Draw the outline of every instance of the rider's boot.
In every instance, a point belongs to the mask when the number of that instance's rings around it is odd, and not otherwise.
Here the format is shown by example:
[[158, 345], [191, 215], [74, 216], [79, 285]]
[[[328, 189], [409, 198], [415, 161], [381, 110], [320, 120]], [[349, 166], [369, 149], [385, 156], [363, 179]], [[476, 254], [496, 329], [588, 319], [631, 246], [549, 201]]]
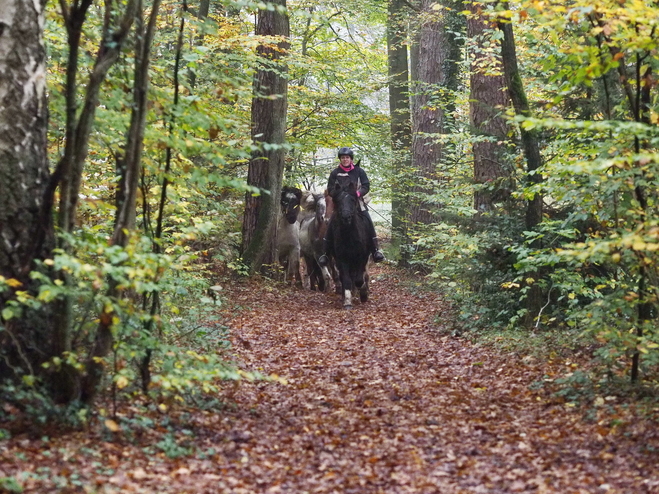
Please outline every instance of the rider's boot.
[[385, 256], [379, 248], [379, 243], [377, 237], [373, 237], [372, 241], [373, 243], [373, 250], [372, 254], [374, 263], [378, 263], [381, 262], [385, 260]]

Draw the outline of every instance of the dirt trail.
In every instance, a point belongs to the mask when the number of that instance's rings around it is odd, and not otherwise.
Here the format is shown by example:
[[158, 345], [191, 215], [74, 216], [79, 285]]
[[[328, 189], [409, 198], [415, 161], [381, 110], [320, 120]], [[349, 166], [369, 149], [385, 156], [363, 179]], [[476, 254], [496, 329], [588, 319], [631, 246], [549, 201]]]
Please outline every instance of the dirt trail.
[[371, 301], [350, 311], [341, 310], [338, 297], [291, 290], [257, 296], [253, 292], [242, 294], [253, 309], [232, 322], [237, 347], [246, 366], [287, 376], [288, 386], [261, 383], [241, 387], [235, 398], [239, 410], [226, 419], [238, 431], [246, 431], [234, 450], [239, 462], [227, 460], [228, 492], [388, 492], [494, 493], [499, 492], [659, 492], [659, 469], [651, 445], [658, 446], [657, 435], [639, 427], [612, 426], [606, 417], [585, 424], [581, 414], [561, 404], [551, 404], [543, 391], [530, 392], [529, 385], [556, 370], [496, 354], [441, 334], [436, 325], [446, 307], [431, 295], [412, 296], [401, 289], [395, 270], [379, 268], [374, 277]]
[[[0, 449], [0, 477], [28, 468], [37, 475], [24, 481], [25, 492], [164, 493], [512, 493], [659, 493], [659, 437], [655, 423], [640, 422], [613, 401], [601, 398], [590, 417], [553, 399], [545, 389], [528, 386], [565, 368], [565, 363], [540, 363], [479, 348], [457, 338], [443, 336], [436, 322], [449, 317], [443, 302], [429, 294], [413, 295], [403, 289], [396, 270], [378, 266], [373, 276], [372, 301], [345, 312], [337, 296], [250, 282], [232, 287], [231, 306], [223, 316], [230, 327], [236, 355], [242, 367], [285, 376], [287, 384], [256, 382], [225, 387], [221, 399], [230, 405], [221, 410], [171, 410], [160, 417], [160, 425], [140, 436], [95, 434], [88, 431], [52, 438], [47, 443], [16, 437]], [[153, 446], [173, 424], [178, 432], [171, 447], [187, 447], [189, 453], [171, 459]]]

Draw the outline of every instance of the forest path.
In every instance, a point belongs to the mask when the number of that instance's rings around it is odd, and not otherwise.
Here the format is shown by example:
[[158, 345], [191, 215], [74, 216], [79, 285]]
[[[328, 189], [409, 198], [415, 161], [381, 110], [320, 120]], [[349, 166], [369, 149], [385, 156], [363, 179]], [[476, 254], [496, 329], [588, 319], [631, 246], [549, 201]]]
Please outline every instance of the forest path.
[[246, 369], [257, 368], [286, 377], [288, 385], [265, 383], [241, 384], [232, 398], [238, 407], [222, 419], [230, 432], [219, 486], [226, 492], [412, 493], [605, 492], [659, 492], [658, 446], [657, 436], [648, 424], [632, 424], [632, 417], [624, 417], [608, 400], [593, 409], [588, 421], [576, 410], [554, 400], [541, 388], [532, 392], [528, 386], [560, 371], [566, 362], [545, 364], [480, 348], [438, 332], [436, 320], [450, 317], [443, 302], [427, 292], [414, 295], [400, 287], [399, 273], [388, 267], [375, 267], [370, 302], [356, 305], [352, 311], [342, 310], [339, 296], [289, 289], [262, 292], [246, 286], [236, 299], [246, 310], [230, 322], [235, 347]]
[[403, 288], [402, 273], [384, 265], [373, 269], [372, 300], [346, 312], [338, 296], [291, 288], [254, 279], [232, 283], [227, 302], [217, 319], [231, 328], [232, 352], [242, 368], [281, 375], [288, 383], [256, 381], [223, 384], [219, 401], [209, 400], [201, 407], [179, 404], [163, 409], [148, 401], [141, 407], [122, 401], [114, 421], [94, 420], [85, 431], [21, 434], [0, 442], [0, 492], [40, 493], [148, 494], [401, 493], [659, 493], [659, 427], [612, 397], [598, 397], [580, 409], [553, 397], [546, 387], [532, 385], [574, 369], [575, 362], [540, 362], [479, 347], [440, 331], [435, 320], [451, 322], [445, 303], [427, 291], [414, 294]]

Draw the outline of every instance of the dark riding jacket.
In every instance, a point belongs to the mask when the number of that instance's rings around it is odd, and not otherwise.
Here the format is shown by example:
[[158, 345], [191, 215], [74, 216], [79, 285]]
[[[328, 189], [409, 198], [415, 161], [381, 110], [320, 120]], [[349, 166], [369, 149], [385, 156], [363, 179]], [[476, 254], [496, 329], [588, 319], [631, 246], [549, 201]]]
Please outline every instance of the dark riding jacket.
[[327, 189], [330, 193], [334, 188], [337, 178], [341, 176], [347, 176], [350, 180], [356, 186], [359, 193], [360, 203], [360, 208], [363, 212], [367, 209], [364, 200], [364, 196], [370, 191], [370, 183], [365, 171], [360, 166], [354, 166], [354, 168], [348, 172], [345, 171], [339, 166], [330, 173]]
[[[368, 209], [364, 201], [364, 196], [370, 192], [370, 183], [365, 171], [360, 167], [355, 165], [352, 170], [347, 172], [339, 166], [330, 173], [328, 181], [328, 190], [330, 193], [334, 190], [335, 184], [338, 178], [347, 176], [350, 180], [356, 186], [359, 193], [360, 215], [364, 217], [367, 221], [368, 234], [371, 239], [369, 247], [371, 251], [378, 250], [375, 242], [376, 234], [373, 222], [368, 212]], [[329, 224], [323, 245], [323, 251], [333, 256], [333, 230]], [[330, 221], [330, 225], [334, 217], [333, 215]]]

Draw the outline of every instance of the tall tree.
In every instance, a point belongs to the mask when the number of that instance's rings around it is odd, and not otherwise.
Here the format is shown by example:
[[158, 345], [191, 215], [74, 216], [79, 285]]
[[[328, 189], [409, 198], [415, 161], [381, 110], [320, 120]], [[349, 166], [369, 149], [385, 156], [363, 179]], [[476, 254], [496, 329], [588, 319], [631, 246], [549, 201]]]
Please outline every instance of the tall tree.
[[[619, 59], [618, 70], [621, 84], [627, 97], [628, 106], [633, 120], [649, 127], [652, 125], [653, 101], [653, 90], [657, 85], [652, 64], [647, 62], [652, 52], [642, 43], [637, 47], [634, 55], [621, 51], [612, 38], [608, 19], [595, 12], [588, 15], [591, 24], [599, 28], [597, 36], [601, 52], [606, 45], [612, 57]], [[635, 383], [639, 379], [642, 340], [644, 336], [644, 328], [651, 320], [656, 318], [656, 296], [650, 288], [652, 281], [652, 265], [647, 257], [643, 256], [638, 261], [638, 288], [639, 302], [637, 306], [637, 322], [636, 328], [637, 344], [632, 355], [631, 374], [631, 381]], [[635, 166], [633, 195], [638, 204], [637, 212], [636, 228], [645, 227], [651, 217], [652, 190], [647, 184], [648, 173], [641, 163], [642, 159], [635, 159]], [[650, 142], [635, 135], [633, 139], [633, 148], [636, 155], [652, 149]], [[656, 25], [652, 26], [649, 37], [652, 45], [656, 45]], [[628, 67], [633, 67], [633, 76], [627, 73]], [[634, 27], [638, 31], [643, 24], [642, 22]], [[650, 223], [654, 226], [654, 219], [650, 219]]]
[[506, 199], [510, 193], [510, 167], [505, 161], [505, 141], [508, 129], [503, 115], [506, 107], [511, 104], [502, 70], [501, 53], [490, 49], [497, 44], [491, 35], [493, 26], [488, 23], [481, 10], [481, 4], [474, 2], [469, 4], [470, 15], [467, 20], [467, 36], [470, 41], [470, 122], [473, 133], [479, 138], [473, 145], [473, 174], [475, 184], [483, 186], [474, 192], [474, 209], [479, 212], [494, 210], [495, 203]]
[[[139, 15], [136, 30], [135, 59], [134, 73], [133, 102], [130, 123], [126, 139], [123, 175], [120, 180], [123, 190], [121, 194], [122, 200], [118, 207], [112, 238], [113, 244], [126, 248], [129, 238], [128, 232], [135, 230], [139, 178], [142, 174], [142, 154], [147, 111], [150, 61], [151, 49], [156, 30], [156, 23], [161, 0], [153, 0], [146, 26]], [[115, 314], [113, 309], [104, 306], [99, 317], [99, 322], [92, 348], [86, 363], [87, 372], [82, 381], [81, 397], [84, 403], [91, 403], [95, 398], [103, 374], [104, 364], [102, 360], [111, 350], [114, 339], [112, 332], [112, 321]], [[107, 294], [111, 297], [118, 297], [117, 282], [111, 281]], [[137, 0], [139, 13], [143, 10], [142, 0]]]
[[[392, 225], [393, 233], [400, 243], [404, 243], [406, 236], [405, 220], [408, 214], [405, 197], [407, 189], [404, 179], [410, 166], [411, 126], [410, 115], [409, 82], [407, 35], [407, 25], [410, 20], [405, 0], [389, 0], [388, 7], [387, 31], [388, 69], [389, 85], [389, 104], [391, 124], [390, 128], [394, 165], [394, 171], [397, 175], [392, 185]], [[401, 249], [402, 264], [406, 263], [405, 249]]]
[[[11, 311], [9, 302], [15, 299], [19, 290], [31, 293], [33, 288], [29, 273], [36, 268], [35, 261], [47, 258], [55, 244], [48, 198], [49, 174], [46, 143], [47, 121], [45, 50], [43, 40], [44, 10], [46, 1], [6, 0], [0, 13], [0, 307], [2, 314], [0, 321], [0, 375], [9, 376], [14, 370], [32, 374], [39, 370], [37, 366], [51, 354], [49, 328], [51, 309], [45, 307], [29, 312]], [[10, 280], [8, 287], [4, 282]]]
[[[503, 32], [503, 38], [501, 47], [505, 79], [514, 109], [516, 114], [526, 117], [531, 117], [531, 112], [519, 69], [512, 22], [508, 17], [498, 20], [498, 26]], [[542, 179], [539, 169], [542, 165], [542, 158], [540, 150], [539, 137], [537, 131], [533, 129], [526, 129], [521, 126], [520, 131], [522, 148], [524, 153], [527, 179], [530, 186], [540, 183]], [[525, 323], [530, 327], [535, 317], [539, 315], [544, 302], [544, 296], [538, 282], [543, 274], [539, 271], [527, 278], [531, 279], [526, 301], [527, 315]], [[542, 222], [542, 214], [543, 198], [541, 192], [535, 192], [527, 203], [525, 219], [526, 230], [532, 231]], [[541, 246], [537, 239], [534, 243], [536, 248]]]
[[67, 32], [69, 51], [66, 74], [66, 100], [67, 110], [65, 150], [58, 164], [55, 175], [59, 181], [60, 194], [59, 225], [63, 232], [71, 232], [74, 226], [83, 174], [84, 165], [88, 154], [89, 139], [93, 126], [95, 114], [99, 104], [99, 95], [101, 87], [110, 69], [119, 58], [122, 46], [129, 33], [137, 13], [141, 11], [141, 0], [129, 0], [119, 17], [112, 2], [106, 2], [102, 31], [102, 39], [99, 45], [94, 66], [87, 83], [82, 111], [77, 112], [78, 102], [78, 75], [80, 45], [83, 28], [92, 0], [84, 0], [68, 5], [65, 1], [61, 2], [62, 14]]
[[257, 197], [250, 192], [246, 192], [242, 232], [242, 247], [243, 259], [253, 272], [259, 269], [263, 263], [273, 263], [275, 256], [277, 215], [284, 168], [288, 78], [282, 59], [288, 49], [289, 23], [286, 7], [286, 0], [277, 0], [271, 3], [276, 7], [272, 10], [264, 9], [259, 11], [256, 29], [256, 35], [273, 37], [272, 41], [261, 43], [257, 49], [261, 62], [253, 83], [252, 115], [251, 137], [258, 148], [251, 156], [248, 172], [248, 185], [257, 187], [263, 191]]
[[[516, 114], [527, 117], [531, 117], [531, 112], [521, 76], [517, 60], [517, 53], [512, 22], [508, 19], [500, 19], [497, 24], [503, 33], [503, 39], [501, 48], [505, 79], [513, 106]], [[540, 151], [539, 136], [535, 129], [528, 130], [522, 127], [520, 131], [522, 147], [525, 156], [527, 177], [530, 184], [541, 183], [542, 177], [537, 171], [542, 164], [542, 157]], [[533, 230], [542, 220], [542, 209], [543, 199], [541, 193], [536, 193], [528, 202], [526, 212], [526, 229]]]
[[460, 58], [461, 40], [458, 34], [460, 18], [455, 9], [462, 3], [447, 1], [439, 3], [429, 0], [421, 0], [419, 10], [419, 26], [412, 52], [412, 167], [415, 173], [410, 218], [410, 222], [426, 224], [432, 222], [435, 216], [432, 206], [424, 197], [431, 192], [436, 179], [436, 169], [442, 158], [444, 150], [439, 134], [447, 133], [454, 106], [451, 95], [458, 85], [458, 62]]
[[444, 120], [444, 111], [438, 103], [437, 95], [438, 89], [445, 80], [442, 66], [446, 59], [446, 41], [443, 30], [443, 26], [435, 9], [436, 2], [429, 0], [420, 0], [419, 26], [412, 53], [412, 156], [412, 167], [414, 171], [413, 197], [410, 210], [410, 222], [429, 224], [433, 218], [432, 207], [422, 198], [433, 190], [431, 185], [435, 178], [436, 167], [442, 156], [442, 147], [437, 136], [443, 130]]

